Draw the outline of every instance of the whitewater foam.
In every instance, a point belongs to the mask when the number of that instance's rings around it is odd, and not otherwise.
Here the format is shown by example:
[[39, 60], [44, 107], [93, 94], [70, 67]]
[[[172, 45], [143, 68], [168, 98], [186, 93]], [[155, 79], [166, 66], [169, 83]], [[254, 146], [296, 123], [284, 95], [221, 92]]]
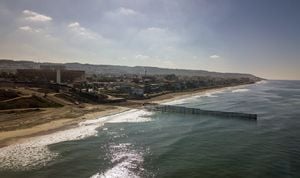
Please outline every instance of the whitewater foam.
[[232, 93], [237, 93], [251, 91], [248, 89], [235, 89], [237, 90], [233, 90]]
[[134, 109], [126, 113], [119, 115], [117, 116], [119, 117], [114, 117], [108, 120], [107, 123], [122, 123], [127, 122], [125, 123], [138, 122], [147, 122], [151, 121], [151, 117], [149, 116], [153, 115], [153, 113], [149, 111], [144, 110], [140, 110]]
[[197, 100], [202, 97], [217, 97], [219, 96], [215, 94], [219, 94], [222, 93], [226, 91], [226, 89], [223, 90], [217, 90], [203, 93], [197, 94], [199, 95], [189, 96], [185, 97], [181, 99], [171, 101], [162, 103], [162, 104], [173, 105], [177, 105], [193, 102], [195, 100]]
[[96, 126], [85, 126], [58, 132], [51, 134], [43, 136], [35, 137], [30, 139], [26, 142], [8, 146], [0, 149], [0, 169], [10, 169], [25, 170], [34, 168], [38, 168], [46, 165], [50, 161], [57, 157], [59, 154], [55, 152], [49, 151], [48, 145], [66, 141], [77, 140], [92, 136], [97, 135]]
[[7, 146], [7, 147], [0, 148], [0, 169], [7, 169], [26, 170], [30, 169], [39, 168], [45, 165], [59, 156], [59, 153], [54, 152], [49, 149], [48, 146], [54, 144], [67, 141], [73, 141], [82, 139], [93, 136], [97, 136], [98, 133], [97, 128], [102, 126], [109, 121], [109, 122], [113, 123], [118, 122], [146, 122], [150, 121], [151, 112], [140, 110], [134, 109], [125, 112], [92, 120], [89, 120], [79, 123], [77, 127], [70, 129], [56, 132], [51, 134], [40, 136], [34, 137], [29, 139], [25, 142]]
[[265, 80], [261, 80], [261, 81], [254, 83], [257, 84], [265, 84], [269, 82], [270, 81]]

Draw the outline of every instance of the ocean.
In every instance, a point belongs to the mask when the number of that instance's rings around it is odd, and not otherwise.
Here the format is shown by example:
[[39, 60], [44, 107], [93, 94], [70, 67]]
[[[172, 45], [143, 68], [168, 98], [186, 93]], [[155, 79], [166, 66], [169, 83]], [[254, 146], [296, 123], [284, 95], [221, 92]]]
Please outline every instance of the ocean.
[[59, 177], [85, 178], [116, 177], [201, 177], [209, 178], [214, 177], [241, 177], [245, 178], [260, 177], [268, 178], [285, 177], [300, 177], [300, 81], [264, 81], [259, 83], [238, 88], [229, 88], [200, 95], [169, 102], [168, 104], [179, 105], [205, 109], [227, 111], [235, 111], [258, 114], [258, 120], [254, 121], [241, 118], [234, 118], [198, 115], [152, 112], [134, 109], [115, 115], [82, 122], [75, 128], [65, 131], [61, 131], [48, 135], [32, 138], [27, 142], [2, 148], [0, 148], [0, 177], [7, 178], [20, 177], [24, 178]]

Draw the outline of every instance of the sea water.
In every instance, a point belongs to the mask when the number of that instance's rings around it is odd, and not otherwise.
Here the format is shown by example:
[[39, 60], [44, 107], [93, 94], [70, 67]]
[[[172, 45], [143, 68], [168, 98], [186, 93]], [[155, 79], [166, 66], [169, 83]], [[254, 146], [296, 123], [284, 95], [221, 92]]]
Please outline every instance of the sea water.
[[228, 118], [198, 115], [152, 112], [141, 110], [130, 110], [113, 116], [109, 116], [83, 122], [73, 129], [58, 132], [48, 135], [31, 138], [27, 142], [0, 148], [0, 177], [6, 178], [15, 177], [29, 178], [46, 177], [91, 177], [95, 178], [100, 177], [273, 177], [300, 177], [300, 81], [267, 81], [251, 85], [240, 88], [229, 88], [167, 103], [177, 105], [214, 110], [229, 111], [234, 111], [258, 114], [258, 120], [254, 121], [241, 118]]

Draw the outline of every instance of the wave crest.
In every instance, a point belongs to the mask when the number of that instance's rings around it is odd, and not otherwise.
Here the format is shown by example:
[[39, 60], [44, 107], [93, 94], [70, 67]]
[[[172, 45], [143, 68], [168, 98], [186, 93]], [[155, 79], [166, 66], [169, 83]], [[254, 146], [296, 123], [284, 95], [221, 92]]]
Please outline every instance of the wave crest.
[[70, 129], [56, 132], [51, 134], [40, 136], [34, 137], [29, 139], [25, 142], [7, 146], [7, 147], [0, 148], [0, 169], [6, 169], [25, 170], [34, 169], [42, 167], [59, 156], [59, 153], [54, 152], [48, 149], [48, 145], [50, 145], [62, 142], [69, 141], [80, 140], [88, 137], [95, 136], [98, 134], [97, 128], [101, 127], [105, 123], [109, 122], [113, 123], [124, 122], [144, 122], [152, 120], [149, 116], [153, 113], [147, 111], [134, 109], [125, 112], [92, 120], [89, 120], [79, 123], [77, 127]]

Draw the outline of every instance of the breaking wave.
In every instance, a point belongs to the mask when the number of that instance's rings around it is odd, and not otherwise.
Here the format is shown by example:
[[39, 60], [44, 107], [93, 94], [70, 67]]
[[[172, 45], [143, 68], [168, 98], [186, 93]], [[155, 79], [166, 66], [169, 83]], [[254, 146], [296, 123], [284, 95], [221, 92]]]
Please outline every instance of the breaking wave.
[[237, 90], [233, 90], [232, 93], [236, 93], [245, 92], [249, 91], [249, 89], [235, 89]]
[[94, 126], [88, 126], [80, 127], [63, 131], [61, 131], [51, 134], [32, 138], [27, 141], [23, 143], [16, 144], [1, 148], [0, 151], [0, 169], [10, 169], [25, 170], [34, 168], [38, 168], [44, 166], [59, 155], [58, 153], [50, 151], [47, 145], [49, 145], [61, 142], [75, 140], [79, 140], [88, 137], [93, 136], [98, 134], [96, 130], [97, 126], [93, 125]]
[[135, 122], [133, 123], [140, 122], [147, 122], [151, 121], [151, 117], [149, 116], [153, 115], [153, 113], [145, 110], [140, 110], [135, 109], [131, 110], [126, 113], [122, 113], [118, 115], [116, 116], [118, 117], [113, 117], [113, 118], [108, 120], [107, 123], [122, 123], [127, 122], [125, 123], [130, 123]]
[[219, 96], [216, 94], [219, 94], [225, 92], [226, 89], [222, 90], [219, 90], [207, 92], [198, 94], [199, 95], [189, 96], [188, 96], [184, 98], [171, 101], [162, 103], [164, 104], [173, 105], [177, 105], [193, 102], [195, 100], [197, 100], [202, 97], [211, 97], [215, 98]]
[[56, 132], [51, 134], [40, 136], [34, 137], [29, 139], [25, 142], [7, 146], [7, 147], [0, 148], [0, 169], [6, 169], [25, 170], [34, 169], [42, 167], [59, 156], [59, 153], [51, 151], [47, 146], [50, 145], [62, 142], [69, 141], [80, 140], [89, 137], [93, 136], [97, 136], [98, 132], [97, 129], [105, 124], [103, 123], [110, 122], [112, 123], [117, 122], [142, 122], [151, 121], [149, 116], [153, 113], [147, 111], [134, 109], [125, 112], [92, 120], [89, 120], [79, 123], [77, 127], [70, 129]]

